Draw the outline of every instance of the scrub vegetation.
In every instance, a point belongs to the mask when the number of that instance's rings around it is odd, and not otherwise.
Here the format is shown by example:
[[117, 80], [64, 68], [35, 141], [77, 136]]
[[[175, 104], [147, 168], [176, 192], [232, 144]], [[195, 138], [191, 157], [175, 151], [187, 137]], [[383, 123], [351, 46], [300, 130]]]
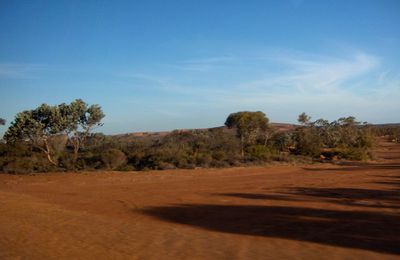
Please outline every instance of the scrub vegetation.
[[[136, 170], [221, 167], [256, 165], [275, 161], [292, 163], [301, 162], [344, 160], [365, 160], [374, 159], [371, 151], [376, 136], [385, 136], [396, 143], [399, 139], [400, 128], [396, 125], [390, 126], [375, 126], [359, 122], [353, 117], [344, 117], [332, 122], [322, 119], [314, 121], [305, 113], [300, 114], [298, 118], [299, 125], [293, 125], [288, 129], [282, 129], [270, 123], [268, 117], [262, 112], [241, 111], [228, 115], [224, 126], [216, 128], [193, 130], [177, 130], [163, 134], [154, 134], [109, 136], [92, 131], [102, 125], [101, 121], [105, 115], [99, 105], [89, 105], [82, 100], [78, 99], [68, 104], [63, 103], [55, 106], [43, 104], [36, 108], [18, 113], [8, 129], [0, 146], [0, 171], [12, 173], [23, 173], [57, 171], [102, 170]], [[5, 124], [5, 120], [0, 119], [1, 126]]]

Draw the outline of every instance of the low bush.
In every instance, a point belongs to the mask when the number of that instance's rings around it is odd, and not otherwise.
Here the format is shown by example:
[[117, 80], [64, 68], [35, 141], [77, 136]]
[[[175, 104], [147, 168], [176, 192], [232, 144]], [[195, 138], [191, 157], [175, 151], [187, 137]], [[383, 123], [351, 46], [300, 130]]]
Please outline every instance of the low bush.
[[370, 154], [367, 149], [361, 148], [352, 147], [348, 148], [345, 148], [337, 149], [339, 159], [356, 160], [367, 160], [372, 158], [370, 158]]
[[15, 174], [28, 174], [36, 172], [51, 172], [60, 171], [61, 169], [53, 166], [48, 163], [46, 159], [39, 156], [32, 156], [30, 157], [11, 157], [3, 158], [1, 167], [3, 172]]
[[106, 169], [109, 169], [114, 170], [125, 165], [127, 161], [127, 157], [126, 156], [121, 150], [115, 149], [109, 149], [101, 153], [100, 157], [103, 164]]
[[74, 156], [73, 146], [67, 142], [64, 136], [58, 136], [53, 145], [51, 154], [57, 163], [57, 167], [51, 166], [40, 149], [20, 140], [11, 144], [0, 143], [0, 171], [15, 173], [45, 172], [58, 170], [67, 171], [92, 170], [105, 169], [126, 171], [135, 170], [149, 170], [153, 169], [162, 170], [180, 168], [192, 169], [198, 167], [223, 167], [255, 165], [273, 161], [289, 163], [311, 163], [312, 159], [324, 161], [328, 159], [365, 160], [374, 158], [369, 149], [374, 146], [375, 134], [388, 134], [391, 138], [398, 136], [398, 128], [392, 128], [375, 129], [365, 124], [360, 124], [351, 117], [339, 119], [330, 123], [321, 119], [314, 122], [306, 121], [293, 130], [282, 132], [272, 130], [269, 127], [251, 131], [246, 136], [239, 135], [238, 129], [218, 128], [203, 130], [178, 130], [165, 135], [151, 135], [138, 137], [133, 135], [111, 136], [100, 134], [90, 134], [80, 148], [78, 156]]
[[263, 145], [251, 145], [253, 146], [248, 146], [245, 150], [247, 156], [250, 161], [270, 161], [273, 154], [270, 148], [267, 147]]

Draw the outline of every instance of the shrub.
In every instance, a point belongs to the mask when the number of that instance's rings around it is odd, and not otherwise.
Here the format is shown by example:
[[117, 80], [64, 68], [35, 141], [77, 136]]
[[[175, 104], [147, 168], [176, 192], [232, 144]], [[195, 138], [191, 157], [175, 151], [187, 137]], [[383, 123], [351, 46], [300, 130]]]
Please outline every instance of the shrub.
[[49, 164], [46, 159], [45, 159], [40, 156], [33, 156], [29, 157], [8, 157], [4, 159], [3, 163], [2, 170], [7, 173], [18, 174], [28, 174], [36, 172], [42, 172], [59, 171], [60, 169]]
[[221, 161], [213, 160], [210, 164], [211, 167], [219, 168], [223, 168], [231, 166], [228, 162], [224, 161]]
[[290, 134], [286, 132], [278, 132], [272, 136], [271, 141], [272, 145], [276, 150], [281, 151], [287, 151], [292, 142], [292, 139]]
[[78, 159], [76, 166], [78, 170], [92, 170], [101, 168], [103, 165], [103, 163], [101, 159], [101, 154], [97, 152], [88, 151], [84, 151]]
[[116, 149], [111, 149], [107, 150], [101, 154], [101, 160], [106, 169], [110, 169], [114, 170], [118, 168], [119, 167], [121, 167], [126, 164], [127, 160], [127, 158], [125, 154], [120, 150]]
[[200, 153], [196, 155], [196, 165], [199, 166], [204, 167], [208, 167], [212, 160], [213, 160], [212, 156], [208, 153]]
[[77, 166], [73, 157], [72, 154], [67, 153], [69, 152], [65, 152], [58, 155], [59, 158], [58, 163], [59, 161], [59, 166], [63, 168], [68, 171], [76, 170], [77, 168]]
[[339, 158], [351, 160], [366, 160], [370, 159], [369, 151], [364, 148], [348, 147], [349, 148], [344, 148], [338, 149], [338, 154]]
[[18, 174], [26, 174], [33, 173], [34, 171], [34, 163], [32, 159], [30, 158], [22, 157], [24, 158], [20, 158], [9, 161], [3, 165], [3, 171], [7, 173]]
[[296, 129], [294, 133], [295, 149], [295, 153], [299, 155], [309, 156], [313, 157], [317, 157], [321, 154], [321, 150], [323, 146], [322, 140], [321, 139], [316, 128], [312, 127], [301, 127]]
[[224, 160], [226, 157], [226, 155], [224, 151], [218, 150], [216, 152], [215, 150], [212, 154], [212, 159], [219, 161]]
[[252, 145], [248, 147], [247, 147], [245, 151], [246, 151], [246, 155], [248, 156], [250, 160], [254, 160], [265, 161], [272, 159], [271, 158], [272, 153], [269, 148], [263, 145]]

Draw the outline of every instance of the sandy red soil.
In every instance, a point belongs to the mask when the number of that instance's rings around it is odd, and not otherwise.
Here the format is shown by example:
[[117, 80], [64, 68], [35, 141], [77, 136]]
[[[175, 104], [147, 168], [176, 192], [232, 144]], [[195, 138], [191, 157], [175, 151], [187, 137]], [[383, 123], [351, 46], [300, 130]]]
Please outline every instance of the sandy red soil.
[[312, 259], [400, 259], [400, 145], [384, 142], [377, 153], [380, 162], [364, 164], [350, 164], [341, 165], [323, 164], [307, 166], [278, 166], [243, 168], [117, 173], [78, 173], [19, 176], [0, 174], [0, 259], [73, 259], [77, 258], [118, 259], [283, 259], [287, 258]]

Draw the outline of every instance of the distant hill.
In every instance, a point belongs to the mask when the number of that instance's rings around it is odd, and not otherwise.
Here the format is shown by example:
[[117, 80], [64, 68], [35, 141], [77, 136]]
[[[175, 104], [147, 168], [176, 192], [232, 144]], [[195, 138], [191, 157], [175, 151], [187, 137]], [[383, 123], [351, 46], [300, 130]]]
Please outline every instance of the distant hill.
[[[194, 131], [208, 131], [214, 129], [223, 129], [223, 131], [228, 132], [234, 133], [235, 129], [229, 129], [223, 125], [219, 127], [208, 128], [196, 129], [178, 129], [170, 131], [147, 132], [136, 132], [123, 134], [111, 135], [111, 137], [119, 141], [125, 142], [133, 140], [140, 138], [152, 138], [156, 139], [161, 138], [175, 131], [183, 132]], [[294, 124], [284, 123], [271, 123], [275, 130], [281, 132], [285, 132], [290, 131], [295, 129], [298, 125]], [[390, 127], [400, 127], [400, 123], [388, 123], [386, 124], [373, 124], [371, 125], [379, 128]]]
[[[119, 141], [123, 141], [125, 142], [136, 139], [141, 138], [152, 138], [157, 139], [167, 135], [168, 134], [173, 132], [174, 131], [184, 132], [193, 131], [208, 131], [214, 129], [223, 129], [223, 131], [235, 133], [233, 129], [229, 129], [224, 126], [220, 126], [222, 127], [205, 128], [201, 129], [178, 129], [171, 131], [146, 132], [136, 132], [123, 134], [111, 135], [111, 137], [112, 137]], [[284, 132], [293, 130], [293, 129], [297, 126], [293, 124], [281, 123], [271, 123], [271, 124], [277, 131], [281, 131]]]
[[282, 132], [294, 130], [295, 129], [297, 125], [293, 124], [283, 123], [271, 123], [272, 126], [278, 131], [282, 131]]
[[400, 123], [387, 123], [383, 124], [372, 124], [373, 126], [378, 127], [400, 127]]

